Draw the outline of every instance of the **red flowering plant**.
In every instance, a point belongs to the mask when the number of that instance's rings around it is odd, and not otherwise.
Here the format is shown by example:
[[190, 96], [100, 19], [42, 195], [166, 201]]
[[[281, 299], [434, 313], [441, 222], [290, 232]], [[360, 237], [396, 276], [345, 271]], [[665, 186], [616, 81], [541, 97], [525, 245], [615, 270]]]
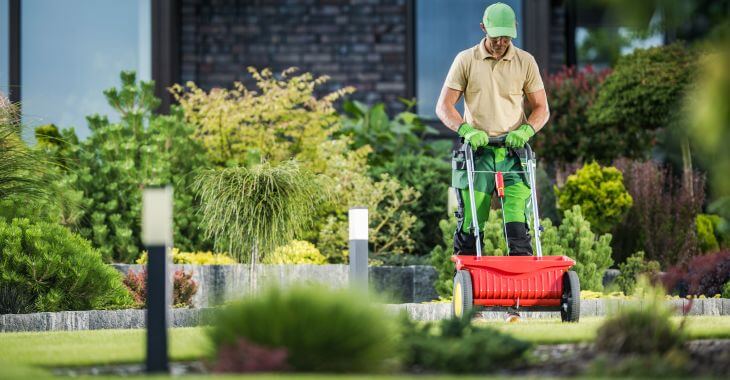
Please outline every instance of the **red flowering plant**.
[[545, 86], [551, 115], [547, 125], [536, 135], [532, 145], [536, 152], [541, 156], [549, 158], [549, 163], [555, 165], [559, 168], [576, 161], [581, 162], [596, 160], [602, 161], [603, 157], [601, 151], [596, 151], [595, 146], [600, 138], [600, 131], [590, 127], [588, 123], [587, 110], [596, 99], [598, 87], [611, 71], [608, 69], [597, 71], [589, 65], [580, 71], [574, 67], [565, 67], [560, 71], [546, 77]]
[[[173, 275], [173, 306], [178, 308], [183, 307], [193, 307], [193, 299], [198, 289], [198, 283], [192, 279], [192, 272], [186, 272], [182, 270], [176, 270]], [[140, 308], [144, 307], [146, 299], [146, 283], [147, 273], [145, 268], [138, 272], [131, 270], [127, 273], [123, 281], [124, 285], [128, 288], [134, 299], [136, 308]]]

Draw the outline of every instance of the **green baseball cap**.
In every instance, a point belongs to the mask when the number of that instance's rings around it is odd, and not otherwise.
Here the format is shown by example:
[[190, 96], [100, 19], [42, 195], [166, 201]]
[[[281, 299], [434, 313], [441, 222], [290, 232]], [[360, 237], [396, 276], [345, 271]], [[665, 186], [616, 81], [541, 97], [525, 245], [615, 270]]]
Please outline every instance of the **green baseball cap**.
[[506, 4], [497, 2], [487, 7], [484, 12], [483, 20], [487, 33], [490, 37], [496, 37], [507, 36], [513, 38], [517, 38], [516, 21], [515, 13], [512, 8]]

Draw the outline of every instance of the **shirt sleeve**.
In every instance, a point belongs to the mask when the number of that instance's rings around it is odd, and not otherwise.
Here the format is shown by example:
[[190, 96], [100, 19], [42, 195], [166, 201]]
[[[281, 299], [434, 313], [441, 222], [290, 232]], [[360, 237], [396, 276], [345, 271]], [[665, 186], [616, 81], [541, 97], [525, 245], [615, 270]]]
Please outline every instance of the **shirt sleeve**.
[[446, 78], [445, 85], [449, 88], [459, 91], [464, 91], [467, 85], [467, 80], [466, 69], [464, 63], [463, 55], [459, 53], [455, 58], [450, 68]]
[[532, 93], [544, 89], [544, 85], [542, 80], [540, 74], [538, 66], [534, 57], [531, 57], [527, 66], [527, 70], [525, 82], [523, 88], [525, 94]]

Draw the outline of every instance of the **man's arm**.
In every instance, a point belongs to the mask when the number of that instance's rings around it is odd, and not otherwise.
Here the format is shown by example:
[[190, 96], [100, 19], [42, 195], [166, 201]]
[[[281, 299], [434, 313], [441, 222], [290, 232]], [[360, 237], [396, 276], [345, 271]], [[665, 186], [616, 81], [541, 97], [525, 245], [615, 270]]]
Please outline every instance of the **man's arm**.
[[436, 113], [442, 123], [452, 130], [457, 131], [464, 121], [461, 115], [455, 107], [463, 92], [447, 87], [445, 84], [442, 88], [436, 107]]
[[536, 133], [538, 131], [548, 122], [550, 114], [545, 89], [539, 89], [541, 90], [526, 94], [531, 110], [532, 110], [528, 118], [528, 122], [533, 128]]

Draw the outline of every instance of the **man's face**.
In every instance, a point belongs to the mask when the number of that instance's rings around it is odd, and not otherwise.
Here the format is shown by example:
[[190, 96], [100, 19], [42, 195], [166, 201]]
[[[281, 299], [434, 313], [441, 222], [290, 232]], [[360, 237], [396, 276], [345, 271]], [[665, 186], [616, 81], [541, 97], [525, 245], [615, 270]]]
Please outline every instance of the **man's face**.
[[500, 37], [493, 37], [487, 36], [490, 45], [495, 54], [500, 56], [504, 54], [508, 48], [511, 43], [511, 37], [504, 36]]

